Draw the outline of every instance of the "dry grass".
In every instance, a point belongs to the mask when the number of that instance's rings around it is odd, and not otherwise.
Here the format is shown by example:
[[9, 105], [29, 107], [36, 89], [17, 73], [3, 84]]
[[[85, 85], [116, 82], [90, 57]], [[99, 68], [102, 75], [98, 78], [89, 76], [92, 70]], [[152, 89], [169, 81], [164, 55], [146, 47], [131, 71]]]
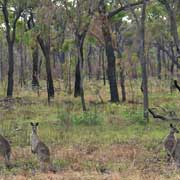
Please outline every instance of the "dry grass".
[[69, 162], [63, 167], [59, 167], [59, 168], [56, 174], [50, 173], [50, 172], [45, 174], [40, 172], [38, 168], [26, 168], [31, 166], [27, 164], [31, 161], [37, 162], [36, 158], [30, 152], [30, 147], [24, 148], [16, 148], [13, 152], [12, 158], [12, 162], [18, 162], [19, 158], [20, 159], [25, 161], [19, 164], [19, 170], [15, 172], [0, 176], [0, 179], [9, 180], [13, 179], [18, 180], [84, 180], [162, 180], [169, 179], [176, 180], [180, 179], [180, 177], [174, 166], [166, 164], [164, 159], [159, 160], [153, 154], [153, 152], [148, 152], [142, 147], [136, 145], [126, 144], [114, 144], [106, 146], [98, 146], [91, 144], [87, 145], [89, 146], [76, 145], [68, 147], [63, 147], [57, 146], [51, 147], [51, 151], [53, 155], [52, 158], [55, 163], [55, 159], [60, 159], [64, 162]]
[[[109, 89], [102, 86], [100, 91], [105, 104], [98, 104], [100, 101], [94, 92], [91, 92], [86, 86], [85, 95], [87, 106], [91, 113], [95, 113], [95, 104], [97, 104], [96, 110], [97, 115], [102, 117], [102, 124], [95, 126], [86, 126], [74, 125], [70, 123], [67, 127], [61, 124], [62, 119], [58, 116], [61, 111], [67, 113], [60, 116], [66, 120], [69, 114], [71, 118], [82, 114], [81, 103], [79, 98], [74, 99], [72, 95], [68, 95], [62, 92], [58, 95], [56, 94], [55, 99], [50, 106], [47, 105], [46, 92], [41, 92], [39, 97], [34, 93], [30, 91], [19, 90], [18, 95], [24, 98], [16, 98], [11, 102], [4, 101], [2, 97], [0, 100], [0, 112], [1, 128], [4, 135], [12, 141], [12, 162], [15, 167], [10, 170], [4, 169], [3, 161], [0, 157], [0, 180], [9, 180], [13, 179], [18, 180], [108, 180], [164, 180], [169, 179], [176, 180], [180, 179], [179, 173], [173, 165], [166, 163], [165, 156], [162, 146], [157, 153], [157, 147], [159, 143], [168, 132], [168, 128], [169, 122], [155, 122], [152, 118], [149, 125], [145, 124], [142, 118], [142, 103], [142, 94], [140, 91], [140, 82], [134, 82], [134, 91], [130, 88], [127, 82], [128, 101], [137, 103], [112, 104], [108, 103], [109, 95]], [[44, 174], [39, 171], [39, 165], [36, 157], [31, 153], [29, 143], [30, 128], [29, 121], [36, 121], [40, 122], [39, 132], [40, 136], [50, 148], [52, 156], [52, 161], [57, 169], [57, 174], [48, 173]], [[159, 105], [175, 111], [178, 116], [180, 102], [177, 98], [177, 92], [170, 96], [168, 88], [165, 88], [165, 84], [150, 82], [150, 106], [153, 107]], [[68, 107], [69, 101], [71, 104], [71, 108]], [[20, 129], [18, 132], [14, 129]]]

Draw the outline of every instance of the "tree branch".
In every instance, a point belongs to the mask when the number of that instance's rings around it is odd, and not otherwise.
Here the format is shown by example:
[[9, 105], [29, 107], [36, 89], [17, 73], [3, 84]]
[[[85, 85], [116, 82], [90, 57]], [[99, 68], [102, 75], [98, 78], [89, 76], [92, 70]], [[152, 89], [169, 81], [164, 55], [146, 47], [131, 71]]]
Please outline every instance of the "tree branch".
[[180, 119], [180, 118], [177, 117], [175, 112], [173, 111], [167, 112], [167, 115], [164, 116], [159, 114], [154, 111], [156, 108], [149, 108], [148, 110], [153, 117], [153, 118], [158, 119], [165, 120], [163, 121], [175, 120], [179, 121]]
[[16, 34], [16, 26], [17, 22], [20, 17], [22, 12], [23, 12], [23, 9], [19, 9], [15, 18], [13, 22], [13, 27], [12, 25], [13, 29], [12, 36], [12, 41], [14, 42]]
[[[119, 8], [113, 11], [108, 13], [108, 17], [109, 19], [116, 15], [117, 14], [122, 11], [127, 10], [131, 8], [136, 8], [136, 6], [141, 5], [143, 4], [143, 0], [140, 1], [135, 3], [134, 3], [123, 6], [122, 6]], [[146, 0], [148, 1], [150, 0]]]
[[2, 4], [2, 10], [4, 18], [4, 20], [6, 28], [6, 38], [9, 43], [11, 41], [10, 32], [9, 16], [9, 14], [7, 8], [7, 0], [4, 0]]

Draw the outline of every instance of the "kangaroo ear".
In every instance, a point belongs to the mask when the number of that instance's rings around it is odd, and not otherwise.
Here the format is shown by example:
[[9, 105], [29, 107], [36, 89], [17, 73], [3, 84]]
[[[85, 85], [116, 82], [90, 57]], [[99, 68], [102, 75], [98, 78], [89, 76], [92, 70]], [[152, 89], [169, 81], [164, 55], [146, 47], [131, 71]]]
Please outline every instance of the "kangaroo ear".
[[30, 122], [31, 126], [35, 125], [31, 122], [31, 124]]
[[34, 125], [38, 126], [39, 124], [39, 122], [38, 122]]
[[171, 122], [170, 127], [173, 127], [172, 123]]

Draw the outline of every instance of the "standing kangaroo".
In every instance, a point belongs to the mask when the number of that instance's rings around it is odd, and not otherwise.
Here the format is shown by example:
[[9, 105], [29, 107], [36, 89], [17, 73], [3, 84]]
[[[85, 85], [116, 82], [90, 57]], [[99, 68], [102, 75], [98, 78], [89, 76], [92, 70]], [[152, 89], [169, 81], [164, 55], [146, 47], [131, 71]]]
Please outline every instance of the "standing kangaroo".
[[164, 147], [167, 152], [167, 157], [168, 155], [167, 161], [169, 162], [171, 158], [172, 157], [176, 146], [177, 140], [175, 134], [175, 133], [179, 133], [179, 132], [176, 127], [174, 127], [171, 123], [170, 125], [170, 131], [166, 138], [165, 137], [164, 143]]
[[31, 140], [31, 149], [32, 153], [36, 154], [39, 160], [40, 164], [40, 168], [42, 172], [46, 172], [47, 170], [47, 169], [51, 171], [56, 172], [56, 171], [52, 166], [51, 162], [50, 161], [50, 152], [48, 147], [40, 140], [38, 135], [37, 132], [37, 127], [39, 123], [33, 123], [31, 122], [32, 129]]
[[177, 168], [180, 168], [180, 139], [177, 139], [177, 141], [176, 146], [172, 155]]
[[4, 157], [5, 165], [7, 168], [10, 168], [11, 166], [10, 162], [11, 148], [9, 143], [8, 140], [1, 135], [0, 136], [0, 154]]

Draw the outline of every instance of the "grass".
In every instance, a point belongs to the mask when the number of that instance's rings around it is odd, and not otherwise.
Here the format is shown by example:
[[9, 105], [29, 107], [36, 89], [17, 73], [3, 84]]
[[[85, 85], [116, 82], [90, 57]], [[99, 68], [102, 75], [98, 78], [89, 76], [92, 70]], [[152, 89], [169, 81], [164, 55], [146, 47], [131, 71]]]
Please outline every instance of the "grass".
[[[82, 112], [80, 98], [74, 99], [72, 95], [61, 92], [57, 95], [49, 107], [47, 104], [46, 93], [41, 90], [39, 98], [35, 92], [27, 89], [19, 89], [15, 93], [14, 97], [22, 97], [20, 98], [15, 98], [12, 102], [0, 101], [0, 132], [11, 141], [12, 149], [12, 162], [15, 166], [10, 170], [5, 169], [3, 163], [3, 159], [0, 160], [0, 178], [5, 179], [63, 179], [72, 180], [80, 179], [84, 180], [93, 179], [98, 180], [106, 179], [110, 180], [147, 179], [155, 179], [159, 180], [164, 179], [180, 179], [180, 176], [173, 166], [169, 166], [166, 162], [165, 155], [161, 142], [168, 132], [169, 122], [158, 121], [150, 118], [150, 123], [146, 124], [142, 117], [142, 95], [139, 89], [140, 81], [134, 83], [134, 90], [133, 92], [127, 82], [127, 94], [129, 103], [136, 100], [137, 104], [128, 103], [112, 104], [108, 102], [109, 96], [109, 89], [100, 85], [100, 91], [105, 104], [98, 104], [98, 100], [93, 90], [93, 84], [90, 90], [86, 83], [85, 94], [88, 110], [87, 114]], [[31, 154], [29, 137], [31, 133], [31, 128], [30, 123], [31, 121], [40, 123], [38, 131], [41, 138], [50, 148], [52, 157], [52, 161], [58, 170], [57, 174], [44, 174], [40, 173], [37, 157]], [[176, 112], [180, 118], [180, 115], [178, 110], [180, 103], [177, 92], [175, 92], [171, 95], [167, 86], [167, 82], [161, 83], [151, 80], [150, 83], [150, 107], [160, 106]], [[1, 90], [0, 96], [2, 100], [4, 95]]]

